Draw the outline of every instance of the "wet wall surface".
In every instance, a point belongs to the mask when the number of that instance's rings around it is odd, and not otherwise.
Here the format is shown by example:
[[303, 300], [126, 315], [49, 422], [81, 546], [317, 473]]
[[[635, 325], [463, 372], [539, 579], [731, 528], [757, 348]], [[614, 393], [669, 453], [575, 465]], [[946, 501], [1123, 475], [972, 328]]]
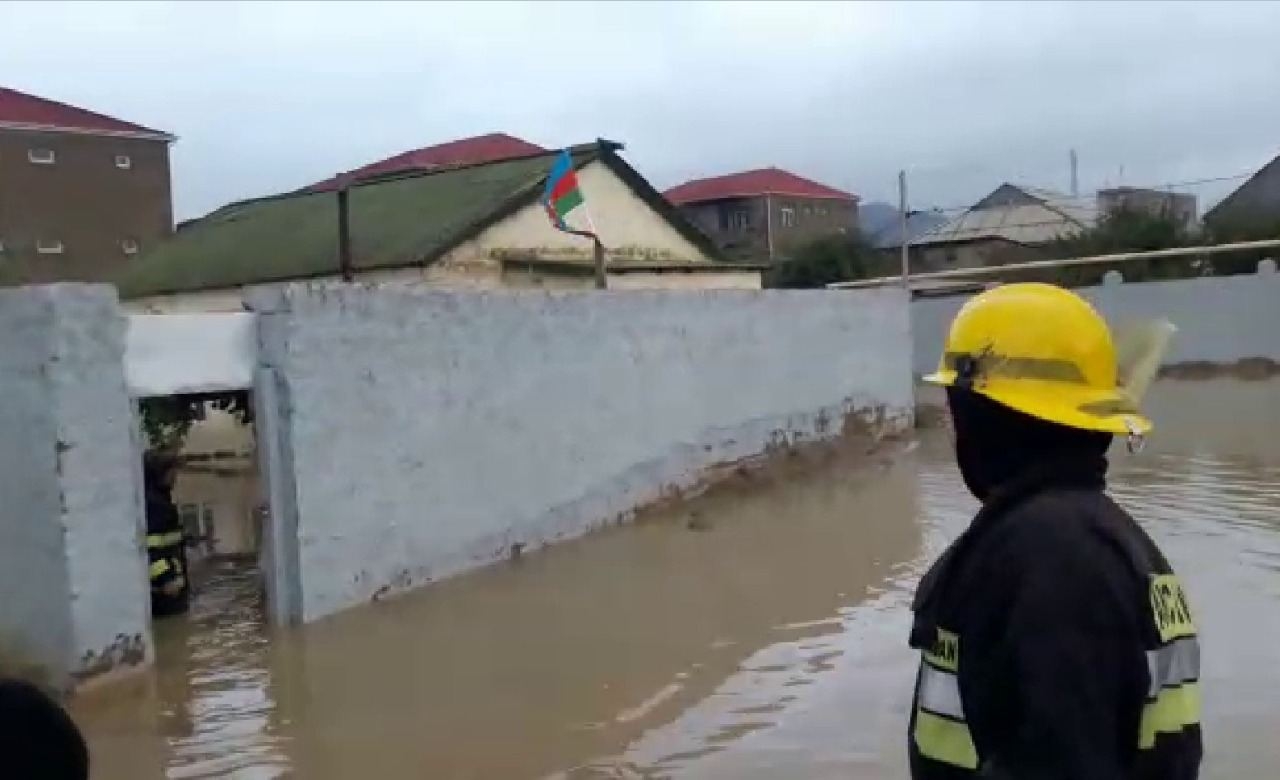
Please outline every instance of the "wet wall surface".
[[704, 469], [761, 453], [774, 439], [833, 435], [848, 412], [874, 413], [889, 428], [909, 426], [911, 403], [909, 314], [903, 290], [890, 289], [835, 295], [820, 291], [744, 291], [467, 294], [407, 289], [295, 286], [254, 296], [262, 341], [258, 417], [267, 471], [278, 553], [273, 571], [281, 593], [298, 595], [283, 611], [303, 623], [504, 558], [515, 548], [527, 550], [581, 534], [699, 479]]
[[[1155, 318], [1169, 319], [1178, 329], [1165, 362], [1169, 364], [1207, 363], [1228, 366], [1249, 358], [1280, 362], [1280, 341], [1273, 336], [1280, 325], [1280, 310], [1274, 303], [1280, 290], [1280, 278], [1271, 265], [1255, 274], [1102, 285], [1074, 290], [1095, 305], [1102, 315], [1115, 325]], [[913, 372], [918, 376], [933, 371], [951, 320], [970, 295], [915, 300], [911, 305], [913, 340]]]
[[[829, 460], [801, 471], [737, 481], [687, 504], [417, 592], [286, 632], [266, 629], [254, 570], [231, 567], [210, 579], [189, 619], [156, 626], [158, 669], [143, 680], [78, 699], [73, 710], [90, 737], [97, 777], [504, 778], [679, 777], [702, 778], [905, 778], [905, 725], [915, 658], [905, 645], [910, 594], [923, 567], [964, 527], [975, 508], [952, 466], [946, 430], [932, 430], [899, 449]], [[1114, 454], [1111, 490], [1158, 540], [1186, 583], [1202, 631], [1208, 778], [1271, 776], [1280, 760], [1280, 698], [1274, 648], [1280, 645], [1280, 445], [1276, 432], [1280, 383], [1158, 382], [1151, 405], [1160, 428], [1142, 455]]]

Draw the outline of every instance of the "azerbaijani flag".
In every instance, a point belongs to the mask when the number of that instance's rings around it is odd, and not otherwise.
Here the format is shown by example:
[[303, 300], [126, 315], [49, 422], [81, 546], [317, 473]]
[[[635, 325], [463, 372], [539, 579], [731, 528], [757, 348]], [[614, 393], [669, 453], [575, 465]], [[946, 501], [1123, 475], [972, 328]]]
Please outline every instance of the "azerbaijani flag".
[[[594, 226], [589, 230], [571, 229], [565, 218], [575, 209], [584, 205], [584, 199], [578, 183], [571, 155], [566, 148], [558, 155], [548, 175], [543, 195], [541, 201], [554, 227], [568, 233], [595, 238]], [[589, 225], [591, 221], [589, 214], [585, 216]]]

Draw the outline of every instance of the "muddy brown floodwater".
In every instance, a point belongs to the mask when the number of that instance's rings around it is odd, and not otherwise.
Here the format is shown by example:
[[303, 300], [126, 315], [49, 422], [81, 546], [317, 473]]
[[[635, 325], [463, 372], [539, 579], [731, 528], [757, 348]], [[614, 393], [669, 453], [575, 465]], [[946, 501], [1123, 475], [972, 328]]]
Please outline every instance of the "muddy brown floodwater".
[[[187, 619], [157, 625], [157, 670], [132, 682], [77, 698], [72, 710], [90, 738], [96, 778], [392, 778], [905, 778], [905, 719], [915, 659], [905, 646], [910, 594], [923, 567], [967, 522], [974, 509], [952, 465], [946, 432], [934, 430], [896, 452], [869, 459], [836, 460], [805, 474], [721, 490], [653, 517], [299, 629], [275, 631], [265, 628], [255, 571], [234, 565], [214, 574]], [[1115, 455], [1111, 489], [1159, 541], [1188, 585], [1203, 635], [1207, 777], [1274, 777], [1280, 756], [1280, 462], [1280, 382], [1164, 381], [1155, 386], [1151, 403], [1161, 429], [1141, 456]]]

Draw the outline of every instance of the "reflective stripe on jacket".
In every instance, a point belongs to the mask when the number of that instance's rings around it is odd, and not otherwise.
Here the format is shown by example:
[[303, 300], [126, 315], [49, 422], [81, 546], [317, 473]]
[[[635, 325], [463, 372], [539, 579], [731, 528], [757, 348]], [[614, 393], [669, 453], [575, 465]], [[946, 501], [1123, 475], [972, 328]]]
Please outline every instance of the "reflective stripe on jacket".
[[1201, 759], [1199, 643], [1186, 594], [1158, 549], [1132, 519], [1103, 494], [1101, 487], [1065, 468], [1035, 473], [993, 496], [972, 523], [924, 577], [917, 592], [911, 644], [922, 652], [909, 733], [912, 776], [917, 779], [975, 777], [1012, 779], [1195, 780]]

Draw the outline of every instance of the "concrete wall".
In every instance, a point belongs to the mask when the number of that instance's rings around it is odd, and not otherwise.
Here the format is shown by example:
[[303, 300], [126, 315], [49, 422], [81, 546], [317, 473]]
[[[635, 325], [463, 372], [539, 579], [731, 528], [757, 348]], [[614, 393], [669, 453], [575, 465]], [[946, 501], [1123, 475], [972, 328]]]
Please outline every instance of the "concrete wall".
[[112, 288], [61, 285], [0, 291], [0, 443], [0, 590], [6, 603], [0, 611], [0, 657], [38, 665], [57, 685], [147, 661], [149, 600], [142, 540], [141, 482], [137, 426], [123, 376], [124, 326]]
[[[683, 267], [669, 267], [656, 270], [624, 269], [611, 269], [606, 279], [609, 290], [759, 290], [763, 288], [762, 272], [758, 270], [734, 268], [728, 265], [721, 270], [698, 265], [696, 271], [688, 271]], [[595, 279], [591, 267], [580, 266], [564, 270], [534, 267], [520, 267], [515, 264], [507, 264], [502, 271], [502, 288], [512, 290], [579, 291], [594, 290]]]
[[862, 410], [880, 429], [907, 426], [911, 407], [908, 313], [901, 292], [751, 292], [462, 295], [388, 289], [299, 287], [264, 291], [250, 300], [260, 314], [259, 437], [267, 467], [272, 519], [267, 544], [283, 545], [296, 538], [297, 548], [270, 551], [269, 596], [278, 620], [309, 620], [615, 521], [674, 487], [694, 485], [710, 465], [754, 455], [786, 440], [835, 435], [846, 415]]
[[[1178, 327], [1165, 364], [1196, 362], [1231, 363], [1247, 358], [1266, 358], [1280, 362], [1280, 275], [1268, 271], [1257, 274], [1107, 285], [1078, 289], [1079, 293], [1092, 302], [1109, 321], [1118, 326], [1128, 321], [1165, 317]], [[914, 351], [913, 370], [918, 377], [935, 369], [950, 321], [970, 296], [918, 299], [911, 304]]]
[[134, 314], [127, 317], [125, 372], [128, 389], [134, 397], [148, 397], [245, 389], [251, 386], [256, 362], [256, 322], [250, 313], [166, 314]]
[[608, 289], [613, 290], [760, 290], [763, 286], [762, 273], [757, 270], [737, 270], [727, 269], [719, 272], [702, 271], [691, 273], [676, 271], [630, 271], [608, 274]]

